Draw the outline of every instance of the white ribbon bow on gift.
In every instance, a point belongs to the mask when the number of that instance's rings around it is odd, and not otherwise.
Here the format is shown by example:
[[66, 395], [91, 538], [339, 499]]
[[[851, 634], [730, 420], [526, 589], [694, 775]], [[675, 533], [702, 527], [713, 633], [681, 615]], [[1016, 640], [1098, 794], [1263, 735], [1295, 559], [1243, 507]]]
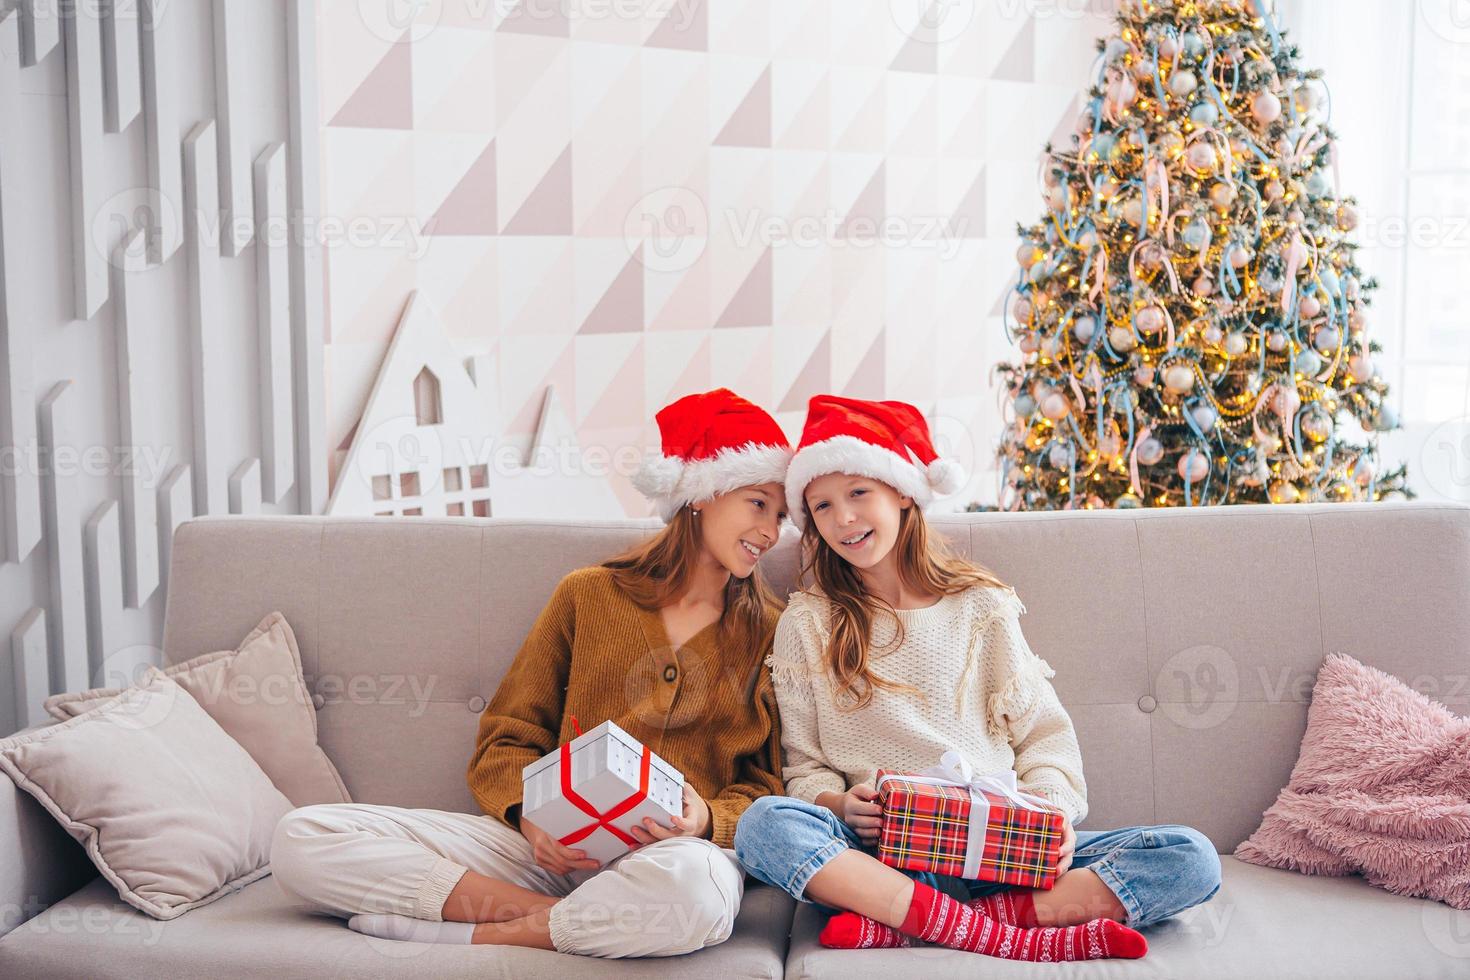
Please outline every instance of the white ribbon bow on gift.
[[943, 754], [939, 764], [912, 774], [890, 773], [880, 778], [875, 789], [879, 789], [890, 779], [929, 785], [967, 788], [971, 795], [971, 808], [968, 824], [968, 840], [962, 877], [973, 880], [977, 877], [983, 853], [990, 803], [982, 791], [990, 792], [1005, 798], [1022, 808], [1035, 811], [1056, 810], [1055, 806], [1044, 798], [1018, 790], [1016, 772], [1010, 769], [977, 776], [967, 759], [959, 751], [949, 750]]

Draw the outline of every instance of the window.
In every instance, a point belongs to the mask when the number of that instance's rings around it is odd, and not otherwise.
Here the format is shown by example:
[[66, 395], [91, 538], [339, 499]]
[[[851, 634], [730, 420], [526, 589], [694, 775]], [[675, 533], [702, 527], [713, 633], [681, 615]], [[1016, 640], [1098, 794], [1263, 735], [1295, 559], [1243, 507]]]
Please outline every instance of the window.
[[439, 380], [426, 365], [414, 380], [414, 394], [417, 422], [419, 426], [441, 425], [443, 419], [442, 406]]
[[1323, 69], [1333, 99], [1331, 126], [1336, 133], [1344, 195], [1357, 197], [1363, 221], [1354, 237], [1362, 247], [1358, 258], [1366, 276], [1379, 280], [1368, 314], [1368, 335], [1384, 348], [1375, 357], [1390, 387], [1387, 401], [1404, 427], [1380, 437], [1380, 465], [1386, 469], [1407, 463], [1409, 485], [1421, 498], [1470, 500], [1470, 292], [1464, 285], [1470, 261], [1470, 5], [1463, 0], [1418, 0], [1408, 3], [1383, 3], [1376, 0], [1279, 0], [1278, 19], [1300, 49], [1303, 67]]

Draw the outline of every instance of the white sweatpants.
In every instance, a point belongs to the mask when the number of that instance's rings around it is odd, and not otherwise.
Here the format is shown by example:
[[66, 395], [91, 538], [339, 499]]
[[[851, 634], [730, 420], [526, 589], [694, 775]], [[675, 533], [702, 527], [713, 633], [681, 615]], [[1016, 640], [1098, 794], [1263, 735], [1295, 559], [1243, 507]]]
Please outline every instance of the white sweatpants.
[[744, 876], [733, 850], [721, 848], [706, 840], [686, 837], [657, 842], [623, 854], [601, 869], [555, 875], [537, 866], [528, 840], [492, 816], [366, 804], [319, 804], [292, 809], [276, 826], [271, 855], [273, 877], [289, 897], [312, 908], [344, 917], [359, 913], [392, 913], [441, 922], [444, 901], [467, 869], [547, 895], [563, 898], [550, 911], [550, 939], [558, 951], [600, 957], [666, 956], [687, 953], [728, 940], [743, 896]]

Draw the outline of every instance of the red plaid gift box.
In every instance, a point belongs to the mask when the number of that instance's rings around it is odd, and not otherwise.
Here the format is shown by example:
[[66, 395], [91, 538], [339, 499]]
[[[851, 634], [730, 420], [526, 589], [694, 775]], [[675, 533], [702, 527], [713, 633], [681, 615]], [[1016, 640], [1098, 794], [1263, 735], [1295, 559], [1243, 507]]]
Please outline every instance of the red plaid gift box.
[[878, 798], [883, 810], [877, 857], [896, 868], [1045, 889], [1054, 886], [1065, 824], [1064, 814], [1042, 798], [1016, 790], [1014, 771], [975, 777], [966, 761], [956, 753], [947, 751], [939, 766], [917, 773], [877, 772]]

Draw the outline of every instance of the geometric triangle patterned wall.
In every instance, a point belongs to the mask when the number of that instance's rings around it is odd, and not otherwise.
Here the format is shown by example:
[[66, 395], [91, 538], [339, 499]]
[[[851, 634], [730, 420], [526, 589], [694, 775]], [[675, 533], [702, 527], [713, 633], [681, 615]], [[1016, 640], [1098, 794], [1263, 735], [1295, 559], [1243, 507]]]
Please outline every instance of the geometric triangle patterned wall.
[[[409, 295], [416, 291], [432, 304], [464, 358], [486, 354], [499, 366], [498, 405], [509, 438], [528, 438], [553, 387], [582, 448], [656, 446], [655, 411], [682, 394], [725, 385], [766, 406], [795, 438], [809, 397], [819, 392], [914, 401], [975, 477], [956, 504], [995, 497], [991, 446], [999, 433], [997, 400], [987, 367], [1009, 353], [998, 316], [1014, 262], [1015, 224], [1035, 210], [1037, 161], [1044, 142], [1070, 130], [1111, 3], [1045, 5], [947, 0], [706, 0], [638, 5], [462, 2], [409, 5], [325, 4], [320, 27], [324, 215], [343, 217], [345, 240], [327, 249], [327, 435], [344, 452]], [[648, 504], [615, 469], [613, 514], [646, 515]], [[369, 12], [378, 5], [412, 14], [395, 20]]]

